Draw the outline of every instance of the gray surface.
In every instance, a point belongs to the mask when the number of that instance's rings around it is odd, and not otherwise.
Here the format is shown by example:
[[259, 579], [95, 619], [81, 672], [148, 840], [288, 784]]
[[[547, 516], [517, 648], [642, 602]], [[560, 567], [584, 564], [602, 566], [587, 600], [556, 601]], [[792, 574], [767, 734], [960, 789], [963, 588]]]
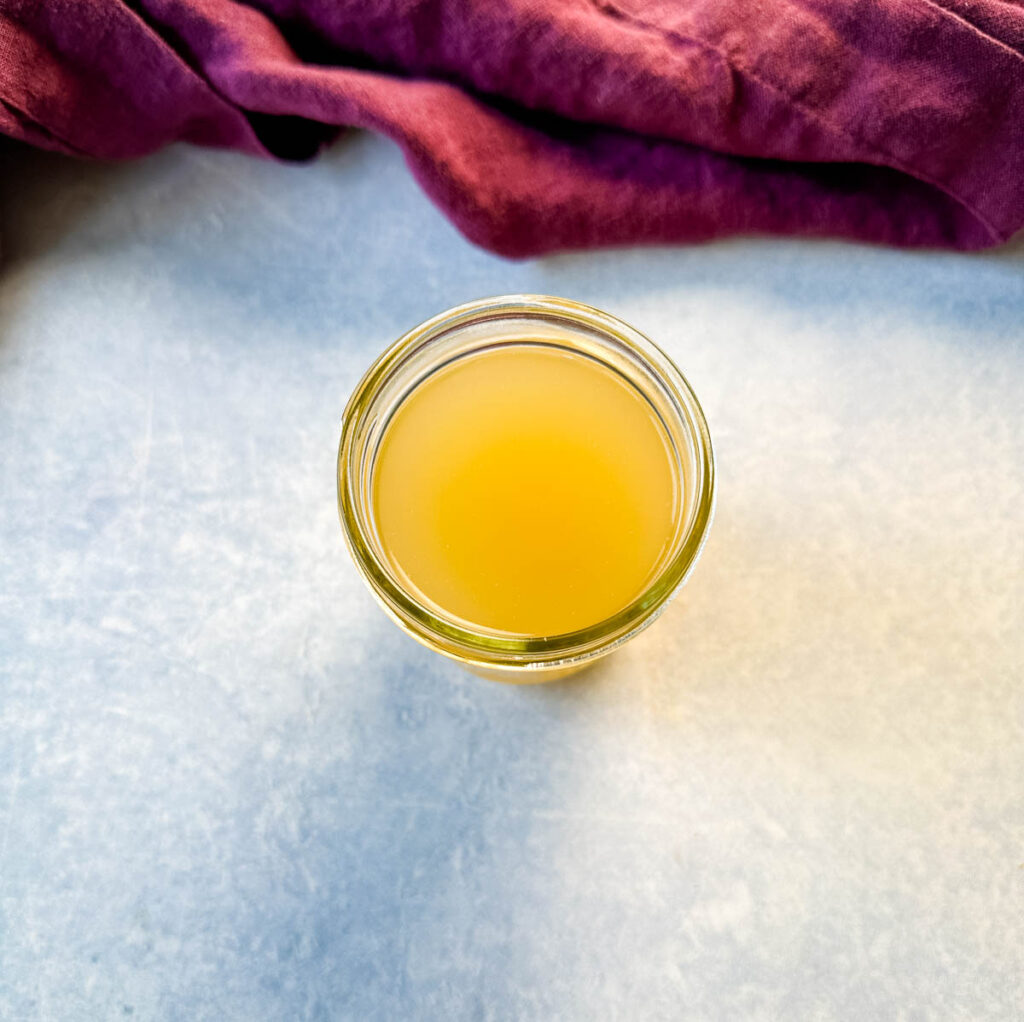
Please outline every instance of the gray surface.
[[[978, 256], [903, 253], [845, 245], [750, 241], [696, 248], [574, 255], [512, 265], [472, 249], [427, 205], [388, 144], [358, 135], [304, 169], [182, 148], [118, 169], [20, 155], [3, 173], [0, 341], [0, 1016], [4, 1019], [967, 1019], [1020, 1020], [1024, 1001], [1024, 705], [1022, 696], [1024, 251]], [[344, 399], [371, 358], [410, 324], [461, 300], [519, 289], [561, 294], [604, 306], [650, 334], [674, 356], [705, 403], [721, 467], [718, 514], [703, 562], [663, 620], [619, 655], [579, 681], [523, 690], [474, 679], [401, 636], [365, 593], [344, 551], [334, 505], [334, 450]]]

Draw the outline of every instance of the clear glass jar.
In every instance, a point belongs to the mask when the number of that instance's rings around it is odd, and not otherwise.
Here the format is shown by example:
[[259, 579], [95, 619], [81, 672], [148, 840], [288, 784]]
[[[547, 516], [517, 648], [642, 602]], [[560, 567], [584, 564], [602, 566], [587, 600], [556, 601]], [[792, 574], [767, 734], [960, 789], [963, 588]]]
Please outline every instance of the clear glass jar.
[[[668, 357], [645, 336], [610, 314], [566, 299], [531, 295], [513, 295], [475, 301], [446, 311], [409, 331], [379, 357], [357, 386], [344, 411], [337, 467], [339, 513], [343, 531], [354, 561], [374, 596], [401, 628], [429, 648], [491, 678], [514, 682], [548, 681], [575, 671], [610, 653], [654, 621], [685, 581], [701, 553], [712, 518], [715, 487], [713, 452], [705, 416], [689, 384]], [[646, 590], [616, 614], [572, 633], [540, 637], [477, 629], [427, 606], [396, 579], [378, 533], [372, 501], [375, 459], [388, 422], [404, 398], [441, 366], [490, 346], [524, 337], [594, 358], [629, 382], [644, 397], [663, 424], [671, 445], [680, 496], [673, 535], [665, 558]]]

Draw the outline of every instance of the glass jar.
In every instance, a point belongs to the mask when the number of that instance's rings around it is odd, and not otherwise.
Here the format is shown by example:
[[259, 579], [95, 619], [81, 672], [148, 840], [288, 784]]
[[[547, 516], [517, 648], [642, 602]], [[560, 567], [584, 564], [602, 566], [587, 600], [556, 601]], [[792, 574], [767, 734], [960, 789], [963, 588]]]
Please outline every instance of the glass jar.
[[[571, 673], [610, 653], [654, 621], [688, 577], [703, 548], [713, 513], [715, 486], [713, 452], [705, 416], [689, 384], [668, 357], [645, 336], [610, 314], [566, 299], [531, 295], [513, 295], [475, 301], [446, 311], [407, 332], [379, 357], [357, 386], [344, 411], [337, 466], [339, 515], [346, 540], [359, 572], [380, 604], [398, 625], [419, 642], [485, 676], [511, 682], [547, 681]], [[373, 478], [376, 457], [389, 420], [403, 400], [440, 367], [497, 344], [524, 338], [589, 357], [621, 376], [646, 400], [667, 434], [678, 494], [673, 536], [654, 576], [641, 594], [612, 616], [570, 633], [550, 636], [518, 635], [471, 626], [420, 600], [392, 571], [377, 528], [373, 505]]]

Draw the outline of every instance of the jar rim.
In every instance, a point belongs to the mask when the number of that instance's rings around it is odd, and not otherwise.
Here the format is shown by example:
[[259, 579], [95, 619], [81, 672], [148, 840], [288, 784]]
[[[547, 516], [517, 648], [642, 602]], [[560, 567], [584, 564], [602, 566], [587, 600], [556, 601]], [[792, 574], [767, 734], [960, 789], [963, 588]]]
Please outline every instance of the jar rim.
[[[338, 508], [343, 534], [358, 571], [379, 603], [404, 631], [430, 648], [471, 667], [519, 673], [528, 670], [574, 668], [606, 654], [652, 623], [683, 585], [702, 552], [713, 515], [715, 499], [715, 466], [710, 434], [701, 405], [684, 375], [654, 342], [612, 314], [572, 300], [545, 295], [511, 294], [468, 302], [439, 313], [403, 334], [374, 361], [356, 386], [343, 412], [337, 464]], [[676, 550], [637, 597], [610, 617], [575, 631], [551, 636], [515, 636], [457, 623], [439, 614], [401, 583], [376, 551], [366, 526], [360, 474], [366, 461], [359, 457], [357, 438], [376, 397], [412, 352], [458, 329], [491, 319], [527, 319], [531, 316], [582, 328], [619, 345], [663, 386], [693, 445], [696, 471], [694, 509]]]

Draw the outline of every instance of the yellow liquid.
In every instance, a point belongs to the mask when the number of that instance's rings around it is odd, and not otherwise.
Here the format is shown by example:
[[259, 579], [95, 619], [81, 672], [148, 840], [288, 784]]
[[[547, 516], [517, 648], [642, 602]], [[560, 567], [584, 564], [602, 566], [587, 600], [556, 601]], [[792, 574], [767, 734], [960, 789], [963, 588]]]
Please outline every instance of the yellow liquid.
[[673, 534], [680, 481], [665, 431], [645, 399], [621, 377], [585, 356], [538, 345], [518, 344], [469, 355], [442, 369], [411, 392], [395, 412], [381, 441], [373, 484], [377, 527], [393, 571], [421, 600], [475, 626], [528, 636], [554, 636], [593, 625], [617, 613], [640, 595], [656, 574]]

